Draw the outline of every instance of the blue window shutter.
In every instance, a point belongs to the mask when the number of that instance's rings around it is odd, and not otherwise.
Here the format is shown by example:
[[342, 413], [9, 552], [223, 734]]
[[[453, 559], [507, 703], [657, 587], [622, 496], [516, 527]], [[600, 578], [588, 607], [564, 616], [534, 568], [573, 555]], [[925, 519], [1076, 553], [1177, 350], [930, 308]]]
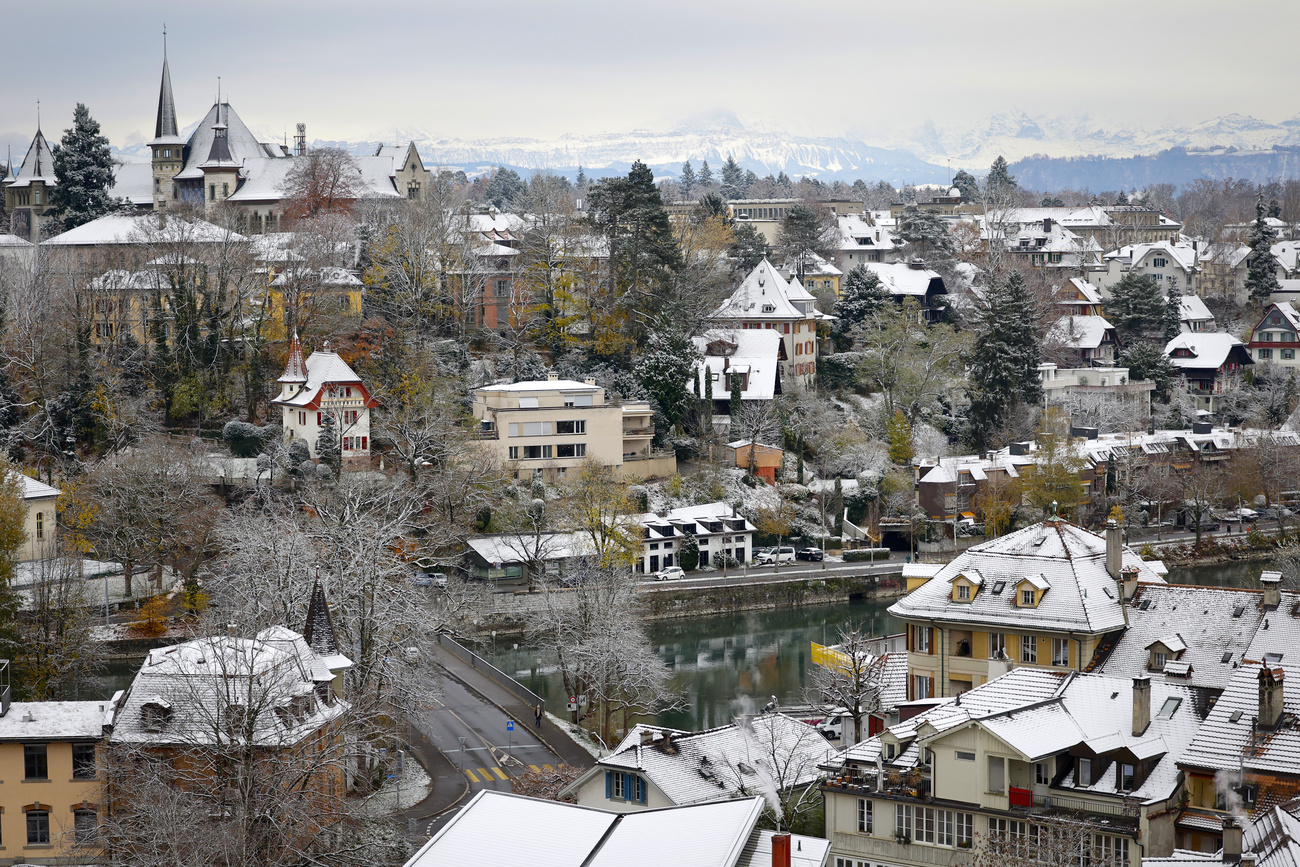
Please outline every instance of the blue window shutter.
[[613, 782], [612, 780], [613, 772], [609, 771], [605, 771], [605, 796], [607, 800], [612, 799], [613, 795]]
[[647, 802], [647, 783], [643, 778], [637, 777], [638, 797], [639, 804], [645, 805]]

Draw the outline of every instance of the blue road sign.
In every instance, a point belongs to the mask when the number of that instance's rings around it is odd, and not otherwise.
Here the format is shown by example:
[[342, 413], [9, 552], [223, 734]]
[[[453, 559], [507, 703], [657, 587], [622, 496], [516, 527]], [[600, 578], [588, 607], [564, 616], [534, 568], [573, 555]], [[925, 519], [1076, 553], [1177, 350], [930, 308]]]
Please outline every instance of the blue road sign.
[[513, 731], [514, 727], [514, 723], [512, 720], [508, 720], [506, 726], [506, 731]]

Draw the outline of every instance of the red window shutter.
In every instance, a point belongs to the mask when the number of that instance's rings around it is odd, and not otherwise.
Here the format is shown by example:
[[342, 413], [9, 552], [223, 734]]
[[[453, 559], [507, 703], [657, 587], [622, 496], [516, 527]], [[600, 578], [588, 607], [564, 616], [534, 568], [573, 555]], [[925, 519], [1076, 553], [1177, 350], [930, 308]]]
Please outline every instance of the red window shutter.
[[363, 436], [361, 438], [361, 450], [367, 450], [368, 448], [367, 441], [369, 437]]
[[317, 412], [316, 415], [317, 416], [316, 421], [317, 426], [322, 426], [323, 422], [323, 415], [321, 412]]
[[933, 627], [927, 627], [927, 634], [929, 653], [933, 654], [937, 653], [937, 649], [935, 645], [935, 636]]
[[932, 698], [936, 696], [935, 687], [935, 679], [932, 675], [929, 679], [929, 695], [928, 697]]

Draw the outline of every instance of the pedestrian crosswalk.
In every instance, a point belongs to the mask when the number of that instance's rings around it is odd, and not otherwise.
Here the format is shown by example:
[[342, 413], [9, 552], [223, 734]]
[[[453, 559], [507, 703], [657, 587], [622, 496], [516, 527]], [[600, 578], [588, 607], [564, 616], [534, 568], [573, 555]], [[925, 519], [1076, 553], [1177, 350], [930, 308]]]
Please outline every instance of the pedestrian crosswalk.
[[[495, 766], [490, 767], [466, 768], [462, 771], [471, 783], [484, 783], [508, 780], [512, 778], [499, 767]], [[527, 768], [538, 773], [542, 770], [553, 771], [554, 767], [549, 764], [540, 765], [528, 765]], [[518, 775], [522, 775], [522, 769]]]

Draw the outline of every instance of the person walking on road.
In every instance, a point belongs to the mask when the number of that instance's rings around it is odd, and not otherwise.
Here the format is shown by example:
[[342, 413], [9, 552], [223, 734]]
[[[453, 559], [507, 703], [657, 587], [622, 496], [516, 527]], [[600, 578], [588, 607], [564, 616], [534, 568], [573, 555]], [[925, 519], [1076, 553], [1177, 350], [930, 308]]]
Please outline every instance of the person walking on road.
[[540, 703], [534, 708], [535, 716], [535, 728], [540, 731], [543, 713], [543, 708]]

